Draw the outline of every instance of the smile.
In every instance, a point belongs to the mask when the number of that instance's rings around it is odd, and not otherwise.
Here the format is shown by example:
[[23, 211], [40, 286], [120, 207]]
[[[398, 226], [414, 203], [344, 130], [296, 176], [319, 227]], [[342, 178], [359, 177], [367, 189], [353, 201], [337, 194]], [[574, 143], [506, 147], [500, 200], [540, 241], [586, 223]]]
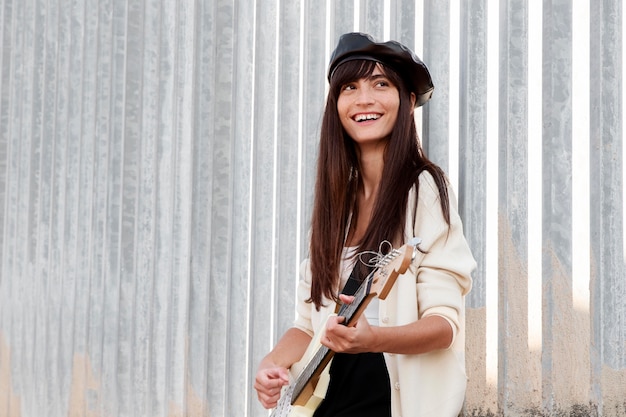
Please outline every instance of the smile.
[[372, 114], [359, 114], [355, 116], [354, 115], [354, 120], [358, 122], [373, 120], [376, 120], [380, 118], [381, 116], [378, 114], [370, 113]]

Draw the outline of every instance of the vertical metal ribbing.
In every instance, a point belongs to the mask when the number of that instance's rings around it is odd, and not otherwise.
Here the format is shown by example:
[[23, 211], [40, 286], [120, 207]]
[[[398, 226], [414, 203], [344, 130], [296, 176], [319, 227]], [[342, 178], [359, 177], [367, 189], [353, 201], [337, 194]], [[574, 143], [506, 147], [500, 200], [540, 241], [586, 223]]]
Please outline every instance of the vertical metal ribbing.
[[542, 324], [543, 328], [542, 349], [542, 408], [546, 413], [569, 401], [568, 394], [557, 381], [563, 377], [571, 381], [575, 380], [574, 364], [570, 362], [572, 341], [566, 340], [573, 334], [569, 331], [557, 332], [557, 328], [566, 329], [575, 323], [569, 320], [565, 322], [561, 319], [571, 315], [572, 237], [572, 80], [572, 2], [557, 0], [544, 2], [543, 25], [543, 145], [543, 165], [542, 169], [543, 185], [543, 254], [542, 265], [543, 285]]
[[0, 0], [0, 415], [29, 417], [49, 414], [143, 416], [169, 415], [266, 416], [251, 386], [258, 362], [294, 320], [299, 263], [307, 256], [320, 123], [326, 97], [328, 57], [340, 34], [359, 28], [380, 39], [394, 38], [415, 48], [435, 77], [435, 97], [415, 114], [426, 151], [452, 177], [467, 238], [479, 264], [466, 305], [468, 389], [466, 411], [512, 414], [565, 412], [582, 409], [623, 412], [623, 382], [626, 365], [623, 260], [623, 5], [613, 0], [566, 1], [474, 0], [459, 2], [426, 0], [342, 1], [179, 0], [172, 2], [93, 0]]

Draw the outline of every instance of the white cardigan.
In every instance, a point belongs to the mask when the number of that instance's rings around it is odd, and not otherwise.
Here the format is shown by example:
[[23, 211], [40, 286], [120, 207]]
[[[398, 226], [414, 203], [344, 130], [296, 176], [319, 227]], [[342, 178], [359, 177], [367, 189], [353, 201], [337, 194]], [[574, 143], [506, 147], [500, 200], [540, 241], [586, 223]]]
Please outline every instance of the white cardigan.
[[[456, 417], [463, 406], [467, 380], [465, 370], [465, 296], [471, 288], [471, 272], [477, 266], [463, 234], [462, 223], [457, 211], [456, 200], [450, 189], [450, 229], [443, 219], [437, 186], [429, 173], [425, 172], [420, 175], [420, 190], [417, 205], [415, 188], [411, 189], [408, 200], [405, 233], [405, 241], [415, 236], [421, 238], [420, 251], [405, 274], [399, 276], [391, 291], [385, 300], [380, 300], [379, 319], [380, 326], [397, 326], [407, 324], [430, 315], [442, 316], [452, 325], [454, 336], [449, 348], [418, 355], [384, 353], [390, 379], [393, 417]], [[301, 267], [302, 278], [298, 286], [297, 317], [293, 325], [312, 336], [324, 323], [328, 315], [334, 311], [335, 303], [329, 300], [324, 301], [324, 306], [317, 312], [313, 303], [305, 303], [310, 294], [311, 275], [308, 260], [304, 260]]]

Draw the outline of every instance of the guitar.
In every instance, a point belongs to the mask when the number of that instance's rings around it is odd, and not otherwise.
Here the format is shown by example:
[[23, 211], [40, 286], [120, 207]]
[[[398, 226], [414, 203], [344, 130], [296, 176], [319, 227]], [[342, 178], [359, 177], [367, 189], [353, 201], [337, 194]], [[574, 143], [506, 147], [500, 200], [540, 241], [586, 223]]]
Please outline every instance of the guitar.
[[[290, 372], [292, 376], [297, 375], [284, 390], [276, 407], [270, 417], [311, 417], [325, 396], [330, 378], [329, 374], [330, 362], [334, 352], [320, 343], [323, 332], [318, 332], [309, 345], [302, 359], [291, 367]], [[372, 298], [376, 296], [381, 299], [385, 299], [399, 275], [404, 273], [416, 255], [417, 247], [421, 241], [418, 237], [413, 239], [399, 249], [393, 249], [376, 263], [374, 269], [363, 281], [354, 295], [354, 301], [349, 304], [343, 304], [335, 315], [345, 317], [344, 323], [348, 326], [354, 326]]]

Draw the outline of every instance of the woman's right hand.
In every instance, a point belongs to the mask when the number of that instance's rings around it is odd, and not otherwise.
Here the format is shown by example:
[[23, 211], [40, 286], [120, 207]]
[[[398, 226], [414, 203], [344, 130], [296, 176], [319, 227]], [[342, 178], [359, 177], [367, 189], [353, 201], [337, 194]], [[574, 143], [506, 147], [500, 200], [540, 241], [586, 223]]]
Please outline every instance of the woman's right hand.
[[289, 383], [289, 374], [287, 369], [285, 368], [274, 366], [270, 366], [268, 367], [260, 368], [256, 375], [254, 386], [259, 400], [264, 408], [268, 409], [276, 407], [277, 403], [280, 398], [282, 387]]
[[258, 399], [265, 409], [274, 408], [280, 398], [282, 387], [289, 383], [289, 375], [288, 368], [302, 357], [311, 339], [308, 334], [296, 328], [289, 328], [271, 352], [260, 362], [254, 383], [254, 388], [257, 392]]

